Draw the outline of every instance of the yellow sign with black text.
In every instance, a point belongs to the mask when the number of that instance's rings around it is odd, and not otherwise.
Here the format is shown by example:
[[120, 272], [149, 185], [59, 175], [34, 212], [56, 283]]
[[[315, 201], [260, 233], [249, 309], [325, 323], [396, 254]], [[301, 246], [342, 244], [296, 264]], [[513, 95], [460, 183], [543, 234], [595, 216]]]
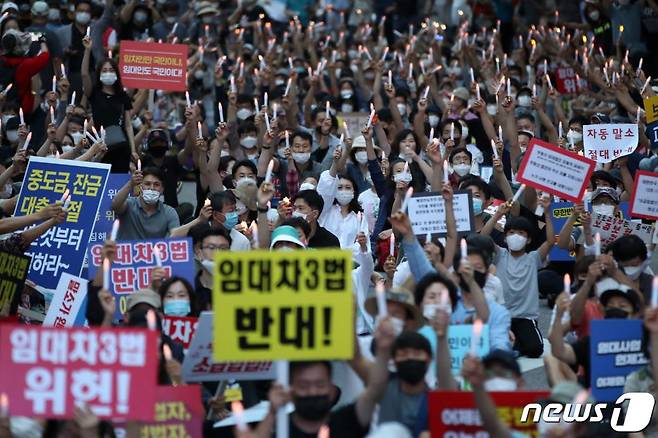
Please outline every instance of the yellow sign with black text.
[[253, 360], [333, 360], [348, 359], [353, 356], [354, 323], [353, 318], [353, 297], [351, 276], [352, 262], [351, 252], [337, 249], [324, 250], [306, 250], [278, 252], [262, 251], [232, 252], [218, 251], [215, 259], [213, 297], [213, 360], [218, 361]]

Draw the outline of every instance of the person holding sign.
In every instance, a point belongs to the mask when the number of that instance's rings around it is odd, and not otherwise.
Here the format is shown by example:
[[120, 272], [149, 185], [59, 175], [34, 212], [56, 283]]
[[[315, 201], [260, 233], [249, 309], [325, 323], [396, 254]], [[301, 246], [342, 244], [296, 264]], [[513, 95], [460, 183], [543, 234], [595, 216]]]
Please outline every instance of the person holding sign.
[[[142, 170], [136, 170], [129, 181], [123, 186], [112, 201], [112, 209], [120, 220], [120, 226], [117, 240], [137, 240], [157, 238], [163, 238], [180, 225], [178, 215], [173, 207], [163, 203], [160, 199], [164, 191], [164, 178], [160, 170], [152, 167]], [[139, 186], [141, 192], [139, 197], [128, 197], [131, 193]]]
[[[496, 261], [497, 275], [503, 284], [506, 305], [512, 316], [511, 329], [516, 338], [514, 348], [522, 354], [531, 357], [540, 357], [543, 351], [543, 341], [536, 321], [539, 310], [539, 295], [537, 275], [539, 269], [543, 267], [550, 251], [554, 244], [554, 232], [551, 218], [547, 215], [545, 219], [546, 223], [545, 230], [547, 240], [537, 250], [526, 254], [526, 248], [530, 240], [531, 226], [528, 220], [522, 217], [508, 216], [504, 229], [507, 248], [497, 247]], [[480, 233], [486, 235], [490, 233], [496, 222], [508, 212], [510, 208], [509, 204], [502, 204]], [[549, 208], [551, 201], [550, 197], [542, 198], [542, 204], [545, 210]]]

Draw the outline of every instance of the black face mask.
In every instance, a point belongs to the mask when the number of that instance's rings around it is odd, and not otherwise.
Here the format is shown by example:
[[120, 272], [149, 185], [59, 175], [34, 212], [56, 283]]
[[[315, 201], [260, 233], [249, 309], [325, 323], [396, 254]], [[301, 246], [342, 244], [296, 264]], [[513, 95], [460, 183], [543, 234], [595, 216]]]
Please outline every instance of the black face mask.
[[[474, 279], [475, 281], [481, 289], [485, 286], [487, 278], [487, 272], [484, 272], [474, 271]], [[461, 276], [460, 277], [459, 285], [462, 290], [462, 291], [469, 292], [470, 294], [470, 289]]]
[[296, 397], [294, 398], [295, 412], [301, 417], [310, 421], [318, 421], [323, 419], [330, 412], [332, 405], [329, 395], [320, 395], [318, 396]]
[[150, 154], [155, 158], [161, 158], [166, 154], [167, 150], [166, 148], [153, 148], [149, 150]]
[[420, 382], [425, 376], [427, 369], [427, 362], [422, 360], [413, 359], [410, 359], [395, 363], [400, 379], [405, 382], [411, 384], [416, 384]]
[[630, 314], [626, 311], [622, 309], [616, 308], [608, 308], [606, 309], [605, 310], [605, 319], [627, 319], [629, 315]]

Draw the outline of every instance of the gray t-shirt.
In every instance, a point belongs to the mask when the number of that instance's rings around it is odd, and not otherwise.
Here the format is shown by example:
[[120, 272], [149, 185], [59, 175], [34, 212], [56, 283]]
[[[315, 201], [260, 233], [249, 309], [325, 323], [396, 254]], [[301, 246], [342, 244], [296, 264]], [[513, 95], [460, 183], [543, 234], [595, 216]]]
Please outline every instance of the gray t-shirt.
[[505, 300], [505, 306], [510, 311], [512, 318], [521, 318], [534, 319], [538, 318], [539, 297], [538, 282], [538, 270], [543, 267], [544, 263], [538, 251], [526, 253], [519, 257], [513, 257], [507, 248], [497, 247], [496, 264], [496, 275], [502, 283]]
[[422, 401], [424, 393], [412, 395], [405, 394], [401, 391], [399, 378], [392, 376], [388, 382], [384, 396], [380, 403], [378, 423], [381, 424], [387, 422], [398, 422], [403, 424], [412, 432], [415, 426], [420, 403]]
[[180, 226], [179, 218], [175, 209], [170, 206], [158, 201], [158, 208], [154, 214], [148, 215], [143, 209], [140, 202], [140, 198], [136, 197], [130, 197], [126, 202], [126, 209], [122, 215], [119, 215], [120, 225], [117, 240], [136, 240], [162, 238], [167, 236], [171, 230]]

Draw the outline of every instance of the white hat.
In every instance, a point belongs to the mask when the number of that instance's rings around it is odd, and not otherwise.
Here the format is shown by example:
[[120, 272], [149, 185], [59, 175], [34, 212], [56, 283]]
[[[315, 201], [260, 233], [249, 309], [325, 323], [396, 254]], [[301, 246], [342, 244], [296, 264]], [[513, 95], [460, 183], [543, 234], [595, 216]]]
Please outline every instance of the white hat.
[[3, 13], [10, 9], [15, 9], [18, 13], [19, 8], [17, 4], [13, 2], [5, 2], [2, 6], [0, 13]]

